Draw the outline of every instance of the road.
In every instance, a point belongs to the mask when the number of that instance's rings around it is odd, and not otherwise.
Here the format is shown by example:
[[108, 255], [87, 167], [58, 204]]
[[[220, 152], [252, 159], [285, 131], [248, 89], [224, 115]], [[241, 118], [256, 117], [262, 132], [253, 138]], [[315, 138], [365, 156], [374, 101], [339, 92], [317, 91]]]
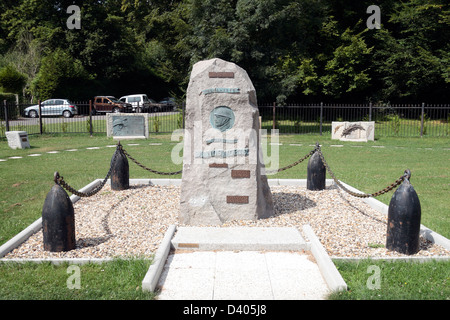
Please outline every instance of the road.
[[[46, 124], [55, 123], [59, 123], [63, 121], [67, 123], [74, 122], [81, 122], [85, 121], [89, 119], [89, 115], [78, 115], [71, 118], [64, 118], [61, 116], [53, 116], [43, 117], [43, 123]], [[39, 125], [39, 118], [31, 118], [21, 117], [16, 120], [10, 120], [9, 123], [10, 126], [19, 125]], [[153, 117], [167, 115], [177, 114], [179, 112], [175, 112], [165, 112], [149, 113], [149, 117]], [[106, 120], [106, 115], [98, 115], [92, 116], [92, 121], [99, 120]]]

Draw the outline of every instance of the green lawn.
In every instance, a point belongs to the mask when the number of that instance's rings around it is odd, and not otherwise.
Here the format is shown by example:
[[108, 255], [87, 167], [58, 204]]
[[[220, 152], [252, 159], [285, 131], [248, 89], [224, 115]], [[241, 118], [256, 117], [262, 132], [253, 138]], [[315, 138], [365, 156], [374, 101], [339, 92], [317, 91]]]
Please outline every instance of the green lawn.
[[[359, 262], [353, 262], [347, 263], [334, 261], [337, 267], [347, 284], [349, 290], [332, 294], [330, 299], [339, 300], [351, 300], [355, 299], [362, 300], [450, 300], [450, 262], [438, 262], [434, 261], [422, 263], [400, 262], [395, 263], [382, 261], [363, 260]], [[379, 273], [379, 285], [377, 288], [375, 278]]]
[[[448, 138], [379, 138], [376, 142], [357, 143], [334, 141], [327, 135], [284, 135], [279, 137], [279, 166], [283, 167], [294, 162], [308, 153], [316, 142], [320, 142], [324, 156], [337, 178], [367, 193], [378, 191], [395, 181], [407, 168], [412, 171], [411, 182], [418, 193], [422, 208], [422, 223], [446, 237], [450, 237], [450, 217], [448, 210], [450, 147]], [[115, 149], [106, 147], [117, 142], [102, 135], [87, 135], [29, 136], [32, 149], [20, 150], [11, 150], [5, 140], [0, 141], [0, 158], [9, 160], [0, 163], [0, 246], [40, 217], [44, 199], [53, 184], [53, 173], [58, 170], [69, 184], [78, 189], [98, 178], [104, 178], [109, 168], [109, 163]], [[379, 294], [381, 299], [428, 299], [448, 299], [448, 262], [441, 265], [396, 263], [381, 265], [382, 273], [382, 289], [363, 293], [355, 289], [365, 285], [361, 282], [369, 276], [364, 265], [338, 262], [339, 269], [352, 290], [333, 298], [340, 299], [376, 299]], [[181, 170], [181, 166], [171, 162], [171, 151], [179, 141], [171, 141], [170, 135], [157, 135], [151, 134], [149, 140], [121, 141], [128, 153], [152, 169], [168, 172]], [[50, 287], [59, 286], [52, 277], [52, 271], [44, 271], [51, 266], [12, 266], [0, 265], [1, 287], [8, 287], [8, 295], [1, 291], [0, 298], [34, 299], [44, 292], [20, 294], [20, 283], [27, 273], [44, 274]], [[297, 166], [268, 178], [306, 179], [306, 161]], [[130, 162], [130, 178], [168, 178], [150, 173]], [[86, 299], [115, 299], [105, 294], [91, 295], [85, 294]], [[393, 192], [377, 198], [388, 205]], [[437, 295], [422, 294], [430, 286], [436, 288]], [[61, 295], [62, 299], [76, 299], [81, 293]], [[120, 293], [126, 299], [141, 299], [149, 297], [137, 296]], [[100, 284], [86, 278], [87, 285], [97, 288]], [[60, 267], [61, 278], [67, 279], [66, 268]], [[411, 274], [418, 280], [402, 280]], [[116, 283], [114, 289], [121, 291], [123, 285]], [[405, 270], [394, 274], [389, 268]], [[27, 156], [36, 153], [43, 154], [37, 158]], [[389, 290], [383, 287], [383, 283], [396, 289]], [[102, 147], [97, 150], [87, 150], [86, 147]], [[8, 159], [10, 156], [22, 156], [22, 159]], [[18, 269], [14, 276], [8, 276], [13, 269]], [[268, 155], [272, 156], [273, 147], [269, 146]], [[45, 153], [54, 150], [61, 152], [56, 154]], [[419, 282], [431, 284], [423, 287]], [[79, 149], [75, 152], [66, 151], [70, 149]], [[139, 142], [139, 146], [127, 145]], [[170, 178], [182, 178], [179, 174]], [[115, 291], [111, 289], [98, 289], [104, 291]], [[337, 148], [331, 145], [344, 145]], [[405, 292], [412, 285], [412, 290]]]
[[124, 259], [100, 264], [87, 264], [79, 266], [79, 270], [69, 269], [69, 264], [65, 263], [61, 265], [28, 263], [23, 264], [17, 263], [0, 265], [0, 300], [118, 300], [144, 300], [153, 299], [156, 294], [142, 291], [141, 283], [150, 265], [150, 261], [139, 259], [122, 260]]

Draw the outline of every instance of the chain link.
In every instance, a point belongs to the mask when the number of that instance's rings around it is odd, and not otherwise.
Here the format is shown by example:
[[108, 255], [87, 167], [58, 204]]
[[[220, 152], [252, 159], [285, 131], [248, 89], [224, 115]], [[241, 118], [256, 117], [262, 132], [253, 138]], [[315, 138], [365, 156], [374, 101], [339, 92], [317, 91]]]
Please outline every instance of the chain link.
[[[404, 174], [389, 186], [377, 192], [369, 194], [359, 193], [354, 192], [345, 187], [336, 177], [326, 161], [322, 152], [319, 144], [317, 143], [314, 149], [304, 156], [292, 164], [276, 170], [267, 171], [269, 174], [276, 173], [289, 169], [299, 164], [310, 157], [317, 151], [325, 167], [332, 178], [337, 185], [346, 192], [353, 196], [361, 198], [376, 197], [392, 190], [402, 183], [405, 179], [409, 179], [411, 175], [410, 171], [406, 170]], [[174, 175], [181, 174], [182, 170], [174, 172], [160, 172], [147, 167], [139, 162], [126, 151], [119, 142], [116, 150], [111, 161], [110, 168], [106, 176], [99, 185], [89, 192], [81, 192], [70, 186], [58, 172], [55, 172], [54, 181], [68, 191], [80, 197], [89, 197], [94, 195], [102, 189], [111, 175], [114, 162], [115, 162], [118, 153], [122, 153], [137, 165], [142, 168], [153, 173], [161, 175]]]
[[376, 197], [383, 194], [388, 192], [395, 188], [399, 185], [405, 180], [403, 179], [409, 179], [411, 174], [409, 170], [406, 170], [404, 174], [394, 182], [390, 185], [383, 189], [377, 192], [369, 194], [359, 193], [354, 192], [345, 187], [335, 176], [331, 169], [325, 160], [325, 159], [320, 148], [320, 146], [317, 151], [325, 167], [336, 184], [342, 189], [346, 192], [355, 197], [362, 198]]
[[275, 170], [265, 171], [269, 174], [277, 173], [291, 168], [299, 164], [310, 157], [311, 156], [318, 150], [319, 146], [317, 143], [316, 147], [303, 157], [291, 164], [282, 168]]
[[59, 175], [59, 172], [55, 172], [54, 181], [59, 185], [68, 191], [80, 197], [89, 197], [94, 195], [100, 191], [104, 186], [109, 178], [110, 178], [112, 171], [113, 165], [117, 157], [117, 153], [122, 152], [122, 149], [120, 143], [119, 143], [111, 161], [111, 164], [108, 172], [106, 176], [100, 184], [92, 190], [88, 192], [81, 192], [77, 190], [71, 186], [66, 182], [65, 181], [63, 177]]
[[163, 172], [157, 171], [147, 167], [139, 162], [130, 155], [129, 154], [127, 151], [122, 148], [121, 147], [122, 152], [133, 162], [140, 167], [150, 172], [161, 175], [174, 175], [181, 174], [182, 172], [182, 170], [174, 172]]

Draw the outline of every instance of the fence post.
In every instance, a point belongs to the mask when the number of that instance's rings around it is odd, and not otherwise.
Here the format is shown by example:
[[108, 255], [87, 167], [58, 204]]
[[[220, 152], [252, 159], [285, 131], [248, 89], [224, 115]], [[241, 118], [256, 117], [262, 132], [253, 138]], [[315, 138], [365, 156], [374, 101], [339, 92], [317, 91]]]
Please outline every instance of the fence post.
[[182, 128], [185, 129], [185, 106], [186, 106], [184, 101], [183, 103], [182, 101]]
[[275, 110], [276, 106], [276, 102], [274, 102], [273, 105], [273, 128], [271, 129], [275, 130], [276, 128], [276, 108]]
[[92, 137], [93, 133], [92, 115], [92, 100], [89, 100], [89, 112], [90, 126], [89, 130], [90, 132], [90, 137]]
[[323, 119], [323, 102], [321, 102], [320, 107], [320, 135], [322, 135], [322, 131]]
[[39, 118], [39, 123], [40, 133], [41, 135], [43, 134], [42, 117], [42, 113], [41, 102], [42, 101], [38, 100], [38, 106], [39, 110], [38, 114]]
[[369, 121], [372, 121], [372, 102], [370, 102], [369, 105]]
[[4, 109], [5, 125], [6, 131], [10, 131], [9, 126], [8, 114], [7, 105], [7, 100], [4, 100]]
[[423, 137], [424, 121], [424, 109], [425, 103], [422, 103], [421, 110], [421, 123], [420, 132], [420, 136]]

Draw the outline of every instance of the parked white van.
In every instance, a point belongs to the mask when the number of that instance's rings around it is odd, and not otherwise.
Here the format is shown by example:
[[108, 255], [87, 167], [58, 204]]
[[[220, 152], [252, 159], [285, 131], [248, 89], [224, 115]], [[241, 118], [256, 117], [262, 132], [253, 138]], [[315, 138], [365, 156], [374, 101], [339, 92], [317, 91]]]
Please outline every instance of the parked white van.
[[132, 95], [122, 96], [119, 100], [120, 101], [131, 104], [133, 109], [133, 112], [139, 113], [144, 112], [149, 112], [150, 108], [150, 101], [146, 94], [136, 94]]

